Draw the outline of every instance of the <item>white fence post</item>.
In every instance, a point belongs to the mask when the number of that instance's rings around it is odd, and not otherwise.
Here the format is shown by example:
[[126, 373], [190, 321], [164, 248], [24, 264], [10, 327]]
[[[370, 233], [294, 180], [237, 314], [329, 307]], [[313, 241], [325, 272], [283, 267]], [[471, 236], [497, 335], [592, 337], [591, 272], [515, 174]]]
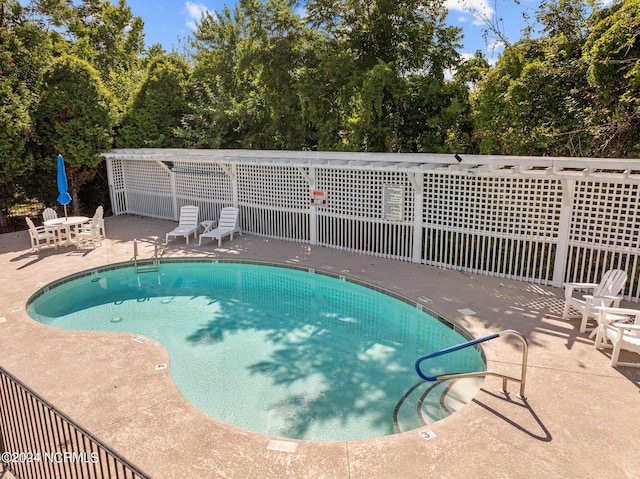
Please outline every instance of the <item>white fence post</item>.
[[417, 263], [422, 263], [423, 237], [423, 215], [424, 193], [424, 173], [408, 173], [409, 178], [414, 189], [414, 196], [413, 194], [414, 204], [413, 239], [412, 262]]
[[561, 179], [562, 191], [562, 203], [558, 225], [558, 234], [552, 282], [552, 286], [561, 287], [564, 282], [569, 244], [574, 193], [575, 189], [575, 180]]
[[177, 198], [176, 177], [175, 173], [169, 169], [169, 176], [171, 193], [172, 197], [173, 218], [174, 222], [179, 220], [179, 210]]

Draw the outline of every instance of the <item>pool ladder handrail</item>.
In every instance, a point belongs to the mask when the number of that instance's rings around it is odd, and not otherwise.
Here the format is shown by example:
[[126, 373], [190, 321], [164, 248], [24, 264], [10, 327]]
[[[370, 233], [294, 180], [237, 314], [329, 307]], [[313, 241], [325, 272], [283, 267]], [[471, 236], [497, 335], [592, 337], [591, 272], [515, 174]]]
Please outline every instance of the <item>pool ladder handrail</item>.
[[[520, 383], [520, 390], [517, 397], [521, 399], [526, 399], [525, 393], [526, 373], [528, 354], [528, 343], [526, 339], [520, 332], [513, 330], [503, 330], [503, 331], [443, 349], [434, 353], [421, 356], [415, 361], [415, 369], [418, 375], [426, 381], [438, 381], [471, 377], [494, 376], [504, 379], [501, 391], [504, 394], [508, 394], [507, 385], [508, 379]], [[483, 371], [464, 373], [456, 373], [444, 374], [436, 376], [427, 376], [420, 370], [420, 364], [425, 360], [451, 353], [462, 349], [506, 335], [510, 335], [518, 337], [523, 342], [523, 353], [521, 369], [521, 377], [517, 378], [496, 372], [488, 371]]]
[[[158, 242], [159, 238], [156, 236], [152, 236], [151, 238], [154, 244], [154, 254], [151, 258], [151, 265], [146, 264], [144, 265], [138, 265], [138, 239], [134, 239], [134, 255], [133, 260], [136, 273], [145, 272], [151, 272], [159, 270], [159, 257], [162, 253], [158, 254]], [[141, 240], [139, 241], [150, 242], [152, 241], [146, 240]]]

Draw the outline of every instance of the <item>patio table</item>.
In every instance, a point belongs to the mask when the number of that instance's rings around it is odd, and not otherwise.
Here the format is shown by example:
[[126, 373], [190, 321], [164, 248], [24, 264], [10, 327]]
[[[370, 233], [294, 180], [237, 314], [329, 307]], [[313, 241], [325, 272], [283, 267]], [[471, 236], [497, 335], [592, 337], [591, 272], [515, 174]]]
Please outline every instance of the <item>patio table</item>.
[[[68, 246], [76, 244], [77, 240], [75, 236], [79, 225], [81, 225], [89, 221], [89, 218], [85, 216], [71, 216], [66, 218], [62, 217], [44, 221], [43, 225], [47, 228], [56, 232], [56, 240], [60, 246]], [[66, 237], [64, 241], [61, 240], [62, 237]]]

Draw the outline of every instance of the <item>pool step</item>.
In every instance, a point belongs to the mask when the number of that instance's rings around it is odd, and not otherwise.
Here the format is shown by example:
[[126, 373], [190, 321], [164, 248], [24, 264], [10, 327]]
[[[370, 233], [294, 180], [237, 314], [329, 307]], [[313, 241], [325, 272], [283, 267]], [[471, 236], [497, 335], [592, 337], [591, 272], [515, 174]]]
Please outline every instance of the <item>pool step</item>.
[[407, 392], [399, 402], [394, 411], [394, 427], [396, 432], [403, 432], [426, 426], [444, 418], [457, 411], [472, 400], [484, 381], [482, 378], [470, 378], [433, 382], [422, 382], [417, 384]]
[[136, 273], [155, 272], [159, 271], [158, 263], [154, 261], [154, 262], [148, 264], [144, 264], [138, 263], [135, 268], [136, 269]]

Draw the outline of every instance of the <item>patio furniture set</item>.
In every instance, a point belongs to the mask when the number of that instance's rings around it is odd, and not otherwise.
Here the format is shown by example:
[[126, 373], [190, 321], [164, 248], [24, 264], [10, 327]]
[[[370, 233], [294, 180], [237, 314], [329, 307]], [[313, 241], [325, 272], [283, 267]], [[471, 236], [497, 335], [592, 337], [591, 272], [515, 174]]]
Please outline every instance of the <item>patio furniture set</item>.
[[75, 246], [78, 250], [83, 249], [91, 245], [92, 249], [101, 244], [102, 239], [106, 237], [103, 215], [103, 207], [99, 205], [92, 218], [85, 216], [71, 216], [59, 217], [54, 209], [48, 208], [43, 211], [43, 222], [42, 226], [36, 226], [31, 218], [26, 217], [31, 242], [32, 250], [39, 253], [42, 247], [52, 247], [56, 249], [60, 246]]
[[[606, 348], [612, 348], [611, 361], [611, 367], [625, 366], [630, 367], [640, 367], [640, 362], [619, 361], [622, 350], [640, 353], [640, 310], [619, 307], [620, 301], [624, 298], [620, 294], [627, 280], [627, 274], [624, 270], [614, 269], [605, 272], [599, 283], [565, 283], [565, 301], [563, 313], [563, 319], [568, 319], [570, 308], [581, 312], [580, 333], [590, 332], [590, 338], [595, 337], [594, 346], [599, 349]], [[580, 297], [574, 295], [574, 291], [591, 291], [591, 294], [585, 294]], [[595, 326], [589, 330], [589, 323], [592, 319], [596, 321]]]

